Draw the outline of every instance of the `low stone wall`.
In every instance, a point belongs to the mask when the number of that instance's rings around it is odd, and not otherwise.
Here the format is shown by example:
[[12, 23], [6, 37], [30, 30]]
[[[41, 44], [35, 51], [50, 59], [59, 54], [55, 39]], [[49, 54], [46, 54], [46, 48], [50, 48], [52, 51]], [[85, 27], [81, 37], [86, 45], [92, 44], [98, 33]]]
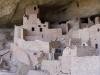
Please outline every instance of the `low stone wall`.
[[100, 56], [88, 56], [84, 57], [72, 57], [71, 64], [71, 75], [100, 75]]

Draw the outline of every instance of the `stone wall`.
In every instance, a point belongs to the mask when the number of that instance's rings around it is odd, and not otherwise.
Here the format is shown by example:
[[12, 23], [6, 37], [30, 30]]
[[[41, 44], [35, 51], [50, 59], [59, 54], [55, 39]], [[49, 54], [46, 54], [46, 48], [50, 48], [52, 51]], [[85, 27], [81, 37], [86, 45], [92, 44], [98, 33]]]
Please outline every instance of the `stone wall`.
[[99, 75], [100, 73], [99, 68], [100, 70], [100, 57], [98, 56], [89, 56], [85, 57], [72, 57], [71, 66], [71, 75]]

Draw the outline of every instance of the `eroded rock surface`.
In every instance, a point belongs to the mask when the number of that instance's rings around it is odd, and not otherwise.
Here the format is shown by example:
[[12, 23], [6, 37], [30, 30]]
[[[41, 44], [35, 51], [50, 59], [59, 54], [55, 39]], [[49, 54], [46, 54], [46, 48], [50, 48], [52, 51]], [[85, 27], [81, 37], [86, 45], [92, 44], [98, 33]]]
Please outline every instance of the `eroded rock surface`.
[[93, 15], [99, 15], [100, 9], [100, 1], [98, 0], [0, 0], [0, 27], [11, 27], [15, 25], [13, 24], [21, 25], [22, 23], [22, 16], [24, 13], [24, 8], [29, 5], [31, 5], [38, 4], [40, 7], [40, 17], [44, 22], [44, 20], [48, 21], [52, 23], [56, 22], [65, 21], [71, 18], [76, 17], [85, 17]]

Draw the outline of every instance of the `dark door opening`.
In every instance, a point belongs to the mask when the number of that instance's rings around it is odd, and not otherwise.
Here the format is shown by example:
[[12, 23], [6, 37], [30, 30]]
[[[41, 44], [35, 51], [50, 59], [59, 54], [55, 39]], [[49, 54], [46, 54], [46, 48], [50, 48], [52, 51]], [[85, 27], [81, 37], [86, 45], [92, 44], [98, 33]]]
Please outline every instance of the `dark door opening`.
[[68, 22], [68, 32], [71, 28], [71, 26]]
[[32, 27], [32, 31], [35, 31], [35, 29], [36, 28]]
[[85, 46], [85, 44], [82, 45]]
[[95, 44], [95, 48], [98, 49], [98, 44]]
[[58, 61], [59, 56], [63, 55], [62, 54], [62, 53], [61, 49], [55, 49], [54, 57], [56, 61], [57, 59]]
[[99, 32], [100, 30], [98, 27], [97, 31]]
[[36, 10], [36, 7], [34, 7], [34, 10]]
[[42, 30], [44, 29], [40, 28], [40, 32], [44, 31]]
[[81, 23], [88, 23], [88, 18], [86, 17], [87, 18], [82, 18], [80, 19]]

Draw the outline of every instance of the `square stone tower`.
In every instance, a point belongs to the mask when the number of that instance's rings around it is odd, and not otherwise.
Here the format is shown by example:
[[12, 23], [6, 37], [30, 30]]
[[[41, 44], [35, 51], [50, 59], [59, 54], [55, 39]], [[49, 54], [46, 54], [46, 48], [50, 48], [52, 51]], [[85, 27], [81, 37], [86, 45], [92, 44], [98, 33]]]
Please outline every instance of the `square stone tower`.
[[23, 28], [26, 30], [30, 32], [31, 31], [36, 33], [43, 32], [43, 30], [47, 29], [48, 27], [48, 23], [47, 22], [43, 23], [41, 23], [40, 19], [38, 17], [39, 9], [37, 5], [33, 5], [35, 6], [30, 6], [25, 9], [25, 15], [23, 17]]

